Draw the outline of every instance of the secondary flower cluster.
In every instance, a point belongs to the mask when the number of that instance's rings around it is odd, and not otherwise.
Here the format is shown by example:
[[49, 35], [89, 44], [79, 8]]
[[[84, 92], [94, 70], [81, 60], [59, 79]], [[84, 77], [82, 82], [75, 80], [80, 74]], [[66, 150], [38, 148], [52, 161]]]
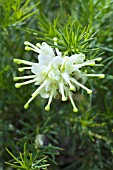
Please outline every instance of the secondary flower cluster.
[[[60, 92], [62, 101], [67, 101], [65, 100], [70, 99], [70, 101], [73, 107], [73, 111], [75, 112], [79, 111], [75, 105], [74, 101], [72, 97], [74, 92], [76, 92], [80, 87], [87, 91], [88, 95], [92, 93], [92, 90], [88, 88], [84, 85], [87, 79], [87, 77], [92, 77], [96, 76], [97, 77], [104, 78], [104, 74], [85, 74], [87, 73], [81, 71], [82, 66], [83, 67], [90, 66], [94, 66], [95, 65], [95, 61], [101, 61], [102, 58], [98, 58], [90, 60], [85, 60], [85, 55], [81, 53], [80, 54], [76, 54], [69, 56], [63, 56], [61, 52], [57, 49], [52, 49], [45, 41], [41, 44], [37, 43], [36, 46], [27, 41], [25, 41], [25, 50], [29, 51], [31, 50], [37, 53], [38, 53], [38, 63], [35, 63], [24, 60], [16, 59], [14, 59], [14, 62], [18, 64], [23, 64], [27, 65], [26, 67], [22, 67], [18, 69], [21, 72], [30, 69], [33, 74], [28, 76], [18, 77], [14, 77], [14, 80], [17, 81], [22, 79], [26, 79], [27, 81], [20, 83], [16, 83], [14, 87], [19, 88], [22, 86], [30, 83], [34, 83], [38, 87], [35, 92], [31, 95], [31, 97], [28, 101], [24, 106], [25, 110], [26, 109], [28, 108], [31, 101], [40, 94], [42, 98], [49, 98], [47, 106], [45, 108], [46, 112], [50, 110], [50, 105], [52, 101], [52, 99], [56, 97], [59, 92]], [[57, 39], [53, 39], [55, 40], [55, 46], [57, 43]]]

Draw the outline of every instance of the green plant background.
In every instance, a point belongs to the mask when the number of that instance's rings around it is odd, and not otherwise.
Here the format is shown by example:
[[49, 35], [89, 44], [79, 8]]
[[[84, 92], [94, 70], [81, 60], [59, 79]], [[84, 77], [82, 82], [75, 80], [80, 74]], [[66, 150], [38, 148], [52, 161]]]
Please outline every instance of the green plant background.
[[[0, 170], [11, 170], [16, 169], [33, 170], [35, 169], [40, 170], [44, 169], [49, 170], [113, 170], [113, 84], [113, 4], [113, 0], [53, 0], [41, 0], [40, 2], [36, 0], [9, 0], [0, 0], [0, 98]], [[104, 79], [89, 79], [87, 86], [93, 90], [93, 94], [87, 95], [85, 91], [80, 90], [75, 96], [76, 105], [79, 109], [79, 113], [73, 113], [72, 108], [69, 101], [65, 102], [61, 102], [59, 99], [55, 99], [52, 103], [51, 111], [47, 113], [44, 109], [47, 101], [38, 97], [33, 101], [28, 110], [24, 110], [23, 106], [35, 89], [34, 85], [28, 85], [18, 89], [15, 88], [13, 78], [15, 76], [25, 75], [17, 71], [18, 66], [12, 62], [14, 58], [25, 59], [31, 61], [37, 61], [37, 56], [32, 52], [27, 53], [24, 49], [24, 41], [29, 41], [34, 44], [45, 41], [54, 48], [53, 41], [54, 36], [58, 38], [58, 48], [64, 53], [69, 54], [83, 52], [88, 60], [95, 57], [101, 57], [104, 59], [94, 68], [87, 68], [87, 71], [90, 71], [94, 73], [103, 73], [106, 75]], [[44, 142], [43, 146], [39, 146], [39, 142]]]

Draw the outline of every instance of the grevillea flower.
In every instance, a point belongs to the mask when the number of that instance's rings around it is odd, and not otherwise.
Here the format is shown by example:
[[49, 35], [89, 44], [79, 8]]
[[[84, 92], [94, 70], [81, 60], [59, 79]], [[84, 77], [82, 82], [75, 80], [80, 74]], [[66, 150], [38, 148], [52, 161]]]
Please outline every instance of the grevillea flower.
[[[37, 87], [36, 91], [32, 94], [30, 99], [28, 101], [24, 106], [26, 110], [29, 106], [30, 102], [39, 95], [39, 93], [42, 98], [48, 98], [48, 103], [46, 107], [45, 108], [46, 112], [50, 110], [50, 105], [52, 101], [52, 99], [56, 97], [59, 92], [60, 92], [62, 101], [67, 101], [65, 100], [70, 99], [70, 101], [73, 107], [73, 111], [75, 112], [79, 111], [75, 105], [74, 101], [72, 97], [75, 92], [79, 90], [79, 88], [82, 88], [87, 91], [88, 95], [92, 93], [92, 90], [88, 88], [84, 85], [88, 77], [97, 77], [104, 78], [104, 74], [86, 74], [86, 73], [82, 71], [82, 67], [90, 66], [94, 66], [95, 65], [95, 61], [101, 61], [102, 58], [98, 58], [90, 60], [85, 60], [85, 55], [81, 53], [80, 54], [76, 54], [69, 56], [65, 56], [57, 49], [52, 49], [45, 41], [41, 44], [36, 44], [36, 46], [32, 44], [29, 42], [25, 41], [25, 50], [29, 51], [31, 50], [37, 53], [38, 53], [38, 63], [35, 63], [24, 60], [16, 59], [14, 59], [14, 62], [18, 64], [23, 64], [27, 65], [27, 66], [17, 69], [21, 72], [28, 69], [32, 71], [32, 75], [20, 77], [14, 77], [14, 80], [17, 81], [22, 79], [26, 79], [27, 81], [20, 83], [16, 83], [15, 86], [16, 88], [20, 88], [21, 86], [26, 85], [32, 83], [34, 83]], [[54, 39], [55, 41], [55, 45], [57, 44], [56, 39]]]

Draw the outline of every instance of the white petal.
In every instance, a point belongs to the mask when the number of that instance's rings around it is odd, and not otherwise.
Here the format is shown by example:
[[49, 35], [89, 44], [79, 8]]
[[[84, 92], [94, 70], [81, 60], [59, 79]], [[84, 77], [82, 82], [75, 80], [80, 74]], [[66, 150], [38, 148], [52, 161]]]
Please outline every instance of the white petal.
[[45, 66], [40, 66], [40, 64], [36, 64], [38, 65], [32, 65], [32, 69], [31, 67], [32, 74], [33, 73], [37, 75], [41, 74], [45, 68]]
[[68, 62], [69, 65], [74, 64], [80, 64], [84, 62], [85, 56], [84, 54], [75, 54], [71, 56], [70, 55]]
[[38, 56], [39, 64], [43, 66], [48, 66], [49, 64], [52, 60], [52, 56], [51, 55], [43, 54], [39, 54]]
[[54, 80], [58, 81], [60, 78], [60, 71], [58, 70], [54, 70], [54, 69], [50, 71], [48, 75], [48, 77], [52, 79], [53, 80]]
[[53, 58], [52, 63], [53, 67], [57, 69], [59, 65], [62, 65], [63, 59], [62, 57], [57, 56]]
[[53, 50], [48, 44], [44, 42], [43, 44], [42, 42], [42, 45], [40, 49], [41, 49], [41, 54], [50, 55], [52, 57], [54, 57], [55, 56]]
[[45, 91], [47, 92], [51, 91], [51, 86], [52, 82], [50, 81], [49, 80], [45, 87]]
[[39, 93], [42, 98], [49, 98], [50, 94], [48, 92], [44, 91], [44, 89], [39, 92]]

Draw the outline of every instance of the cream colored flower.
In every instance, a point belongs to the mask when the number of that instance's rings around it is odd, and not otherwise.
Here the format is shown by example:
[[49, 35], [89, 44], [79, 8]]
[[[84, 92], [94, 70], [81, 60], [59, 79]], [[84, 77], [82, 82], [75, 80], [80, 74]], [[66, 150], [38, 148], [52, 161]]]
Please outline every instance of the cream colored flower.
[[89, 60], [85, 61], [85, 55], [81, 53], [80, 54], [76, 54], [69, 56], [63, 56], [61, 52], [57, 49], [55, 49], [56, 51], [56, 56], [54, 52], [54, 51], [48, 44], [44, 42], [41, 44], [36, 44], [36, 46], [26, 41], [24, 44], [26, 45], [25, 49], [29, 51], [30, 50], [34, 51], [34, 52], [38, 53], [38, 63], [35, 63], [24, 60], [16, 59], [14, 59], [14, 62], [18, 64], [24, 64], [28, 66], [17, 69], [20, 71], [23, 71], [27, 69], [32, 70], [30, 71], [34, 74], [28, 76], [18, 77], [14, 77], [14, 80], [17, 81], [23, 79], [29, 80], [21, 83], [17, 83], [14, 85], [18, 88], [19, 88], [24, 85], [31, 83], [33, 83], [37, 86], [38, 86], [36, 90], [31, 96], [31, 97], [28, 101], [24, 106], [26, 110], [29, 106], [29, 104], [39, 93], [42, 98], [48, 98], [48, 103], [46, 107], [45, 108], [46, 112], [50, 110], [50, 105], [52, 101], [53, 97], [54, 99], [58, 93], [60, 93], [62, 97], [62, 101], [66, 101], [69, 98], [73, 107], [73, 111], [76, 112], [78, 111], [77, 107], [76, 107], [72, 97], [75, 92], [79, 90], [80, 87], [87, 91], [88, 95], [92, 93], [92, 90], [88, 88], [84, 85], [87, 79], [87, 77], [93, 76], [97, 76], [101, 78], [104, 78], [104, 74], [87, 74], [83, 72], [82, 71], [82, 67], [90, 66], [94, 66], [95, 65], [95, 61], [99, 61], [103, 58], [98, 58], [91, 60]]

